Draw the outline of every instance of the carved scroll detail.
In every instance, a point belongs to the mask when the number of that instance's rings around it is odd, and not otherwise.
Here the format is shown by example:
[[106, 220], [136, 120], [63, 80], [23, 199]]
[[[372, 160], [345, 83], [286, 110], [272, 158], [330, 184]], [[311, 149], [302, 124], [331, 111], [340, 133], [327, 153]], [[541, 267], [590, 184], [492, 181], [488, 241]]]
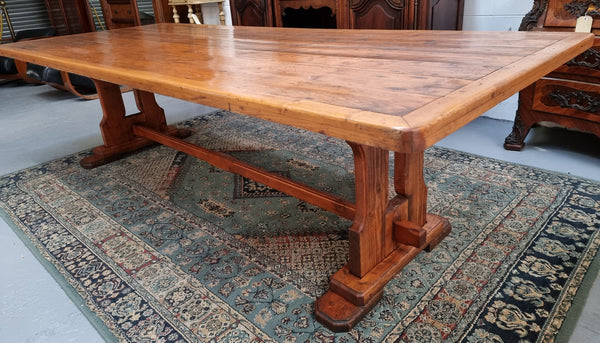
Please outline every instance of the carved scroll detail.
[[600, 109], [600, 98], [597, 93], [586, 92], [574, 89], [558, 88], [548, 94], [548, 97], [558, 105], [563, 108], [570, 108], [590, 113], [597, 113]]
[[266, 9], [265, 6], [265, 2], [263, 1], [253, 1], [235, 0], [235, 4], [236, 8], [239, 13], [242, 13], [248, 10], [248, 6], [253, 12], [260, 14], [260, 13], [264, 13]]
[[569, 61], [566, 65], [572, 67], [583, 67], [600, 70], [600, 51], [593, 49], [588, 49], [583, 53]]
[[519, 31], [528, 31], [536, 27], [539, 20], [542, 15], [545, 11], [549, 0], [534, 0], [533, 9], [525, 15], [523, 19], [519, 28]]
[[[571, 2], [563, 5], [566, 11], [572, 14], [576, 18], [585, 15], [586, 13], [591, 16], [596, 16], [600, 15], [600, 12], [598, 12], [597, 8], [600, 7], [600, 0], [591, 0], [583, 1], [575, 0]], [[597, 9], [587, 12], [587, 11], [591, 4]]]
[[[352, 10], [359, 12], [360, 11], [365, 8], [369, 5], [372, 5], [373, 1], [369, 0], [354, 0], [356, 1], [352, 1], [352, 5], [351, 6]], [[405, 5], [405, 1], [403, 0], [384, 0], [385, 3], [393, 9], [399, 11], [404, 9]]]

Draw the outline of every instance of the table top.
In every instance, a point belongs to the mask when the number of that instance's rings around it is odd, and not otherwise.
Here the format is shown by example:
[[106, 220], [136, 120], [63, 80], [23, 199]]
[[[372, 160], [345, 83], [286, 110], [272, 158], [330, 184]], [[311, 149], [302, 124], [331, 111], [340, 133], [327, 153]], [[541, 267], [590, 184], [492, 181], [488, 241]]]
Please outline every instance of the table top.
[[103, 80], [261, 118], [392, 151], [410, 152], [423, 150], [590, 47], [593, 41], [593, 34], [562, 32], [507, 32], [340, 30], [161, 24], [89, 33], [0, 45], [0, 55], [11, 57]]

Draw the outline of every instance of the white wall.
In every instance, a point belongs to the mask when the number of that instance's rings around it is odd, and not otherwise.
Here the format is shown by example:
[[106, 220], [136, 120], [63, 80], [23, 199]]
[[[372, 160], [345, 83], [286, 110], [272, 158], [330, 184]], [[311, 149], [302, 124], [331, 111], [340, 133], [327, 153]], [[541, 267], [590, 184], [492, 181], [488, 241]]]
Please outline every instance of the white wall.
[[[518, 30], [522, 19], [533, 7], [533, 0], [501, 0], [497, 1], [489, 0], [466, 0], [465, 4], [463, 22], [463, 30], [486, 31], [511, 31]], [[484, 116], [511, 121], [514, 120], [518, 97], [515, 95], [495, 107], [484, 114]]]
[[[202, 11], [204, 22], [205, 24], [214, 25], [219, 25], [220, 21], [218, 5], [215, 3], [208, 4], [204, 4], [200, 6], [202, 6]], [[225, 15], [225, 21], [226, 25], [232, 25], [231, 12], [230, 8], [229, 1], [225, 0], [223, 4], [223, 8]], [[179, 13], [181, 17], [181, 15], [185, 16], [186, 14]]]
[[524, 15], [532, 9], [533, 4], [533, 0], [502, 0], [498, 1], [484, 0], [467, 0], [465, 1], [463, 30], [494, 31], [505, 31], [518, 30], [519, 26]]

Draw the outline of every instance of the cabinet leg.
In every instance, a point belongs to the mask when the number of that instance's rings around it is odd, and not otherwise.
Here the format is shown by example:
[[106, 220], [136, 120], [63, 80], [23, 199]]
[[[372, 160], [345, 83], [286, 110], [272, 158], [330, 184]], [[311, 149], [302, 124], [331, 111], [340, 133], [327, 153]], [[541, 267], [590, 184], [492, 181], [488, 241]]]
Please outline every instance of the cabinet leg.
[[521, 116], [520, 111], [517, 111], [514, 122], [513, 126], [512, 131], [505, 139], [504, 147], [506, 150], [521, 151], [525, 144], [524, 141], [532, 126], [527, 125], [523, 120]]

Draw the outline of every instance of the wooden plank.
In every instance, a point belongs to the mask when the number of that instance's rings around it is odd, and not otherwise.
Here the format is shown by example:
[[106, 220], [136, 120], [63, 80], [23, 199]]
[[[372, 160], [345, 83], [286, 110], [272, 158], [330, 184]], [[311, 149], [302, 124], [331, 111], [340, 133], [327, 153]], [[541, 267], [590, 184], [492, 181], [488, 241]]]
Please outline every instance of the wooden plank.
[[302, 183], [253, 165], [249, 164], [234, 157], [221, 152], [207, 149], [193, 144], [145, 126], [139, 125], [133, 125], [133, 132], [137, 135], [173, 148], [203, 160], [223, 170], [238, 174], [249, 178], [268, 186], [322, 208], [348, 219], [354, 219], [356, 209], [354, 204], [342, 198], [314, 188]]
[[[539, 32], [468, 32], [289, 29], [160, 24], [99, 33], [69, 36], [69, 50], [56, 47], [67, 43], [61, 36], [38, 42], [23, 42], [0, 47], [1, 54], [111, 82], [238, 112], [368, 145], [400, 152], [413, 152], [430, 145], [561, 64], [590, 45], [593, 35]], [[540, 59], [549, 61], [540, 66]]]

